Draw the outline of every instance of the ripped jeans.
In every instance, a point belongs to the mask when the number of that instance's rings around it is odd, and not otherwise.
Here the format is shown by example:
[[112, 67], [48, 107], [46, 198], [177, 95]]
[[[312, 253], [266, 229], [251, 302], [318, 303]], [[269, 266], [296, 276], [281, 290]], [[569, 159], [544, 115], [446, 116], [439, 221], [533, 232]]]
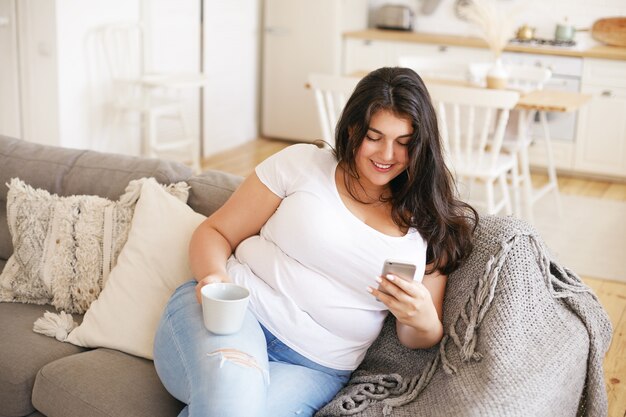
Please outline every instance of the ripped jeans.
[[178, 416], [207, 417], [264, 417], [311, 416], [334, 397], [337, 392], [347, 383], [351, 372], [324, 367], [304, 357], [283, 344], [261, 325], [248, 310], [242, 328], [237, 334], [221, 336], [212, 334], [204, 327], [201, 306], [196, 300], [195, 293], [196, 280], [191, 280], [180, 286], [171, 297], [162, 316], [155, 338], [154, 347], [154, 363], [159, 377], [170, 394], [187, 405]]

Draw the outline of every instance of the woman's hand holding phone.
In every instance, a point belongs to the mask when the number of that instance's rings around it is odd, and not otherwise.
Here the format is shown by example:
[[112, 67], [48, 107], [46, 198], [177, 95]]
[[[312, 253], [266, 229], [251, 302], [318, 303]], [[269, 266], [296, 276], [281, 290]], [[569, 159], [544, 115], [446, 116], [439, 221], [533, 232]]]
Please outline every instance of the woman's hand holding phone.
[[401, 262], [393, 261], [386, 261], [384, 266], [382, 275], [376, 278], [378, 284], [378, 288], [368, 287], [368, 291], [380, 301], [385, 304], [390, 311], [400, 323], [408, 325], [412, 327], [418, 327], [424, 314], [431, 315], [434, 308], [431, 294], [425, 286], [418, 280], [414, 280], [415, 266]]
[[410, 263], [388, 259], [384, 262], [381, 274], [381, 278], [390, 275], [396, 276], [403, 279], [407, 281], [412, 281], [415, 279], [416, 265]]

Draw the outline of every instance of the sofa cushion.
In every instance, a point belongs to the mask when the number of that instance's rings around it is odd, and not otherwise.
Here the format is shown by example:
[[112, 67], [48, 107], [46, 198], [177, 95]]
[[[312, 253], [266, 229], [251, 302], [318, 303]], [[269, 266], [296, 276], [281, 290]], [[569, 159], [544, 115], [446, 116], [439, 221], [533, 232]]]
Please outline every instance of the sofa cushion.
[[163, 160], [48, 146], [11, 138], [0, 135], [0, 258], [7, 259], [13, 251], [6, 221], [6, 200], [7, 188], [2, 185], [8, 183], [11, 178], [17, 177], [36, 188], [42, 188], [61, 196], [82, 194], [95, 195], [117, 200], [131, 180], [146, 177], [154, 177], [159, 183], [166, 184], [187, 180], [192, 174], [191, 169], [180, 163]]
[[[30, 305], [18, 303], [0, 303], [0, 353], [0, 404], [2, 409], [0, 413], [6, 416], [24, 416], [34, 411], [31, 401], [31, 394], [36, 375], [40, 368], [46, 364], [67, 356], [84, 351], [84, 348], [65, 343], [60, 343], [56, 340], [32, 331], [34, 321], [41, 316], [46, 310], [54, 311], [54, 307], [47, 305]], [[82, 316], [74, 316], [75, 321], [80, 321]]]
[[[109, 271], [116, 265], [118, 256], [128, 237], [133, 212], [145, 179], [131, 181], [119, 201], [114, 202], [108, 199], [91, 195], [79, 195], [60, 197], [42, 189], [35, 189], [17, 178], [10, 181], [7, 197], [8, 221], [15, 253], [7, 261], [6, 269], [0, 275], [0, 301], [13, 301], [38, 304], [49, 304], [68, 313], [84, 313], [98, 296], [109, 275]], [[147, 179], [160, 187], [184, 203], [188, 197], [188, 185], [184, 182], [167, 185], [159, 185], [152, 179]]]
[[127, 416], [166, 417], [176, 416], [184, 406], [168, 394], [158, 378], [152, 361], [128, 355], [118, 351], [101, 348], [64, 358], [44, 366], [38, 374], [33, 391], [33, 403], [38, 410], [49, 417], [82, 417]]
[[210, 215], [226, 201], [242, 181], [242, 177], [218, 171], [208, 170], [200, 174], [190, 178], [186, 181], [191, 187], [188, 202], [188, 204], [193, 210], [206, 216]]

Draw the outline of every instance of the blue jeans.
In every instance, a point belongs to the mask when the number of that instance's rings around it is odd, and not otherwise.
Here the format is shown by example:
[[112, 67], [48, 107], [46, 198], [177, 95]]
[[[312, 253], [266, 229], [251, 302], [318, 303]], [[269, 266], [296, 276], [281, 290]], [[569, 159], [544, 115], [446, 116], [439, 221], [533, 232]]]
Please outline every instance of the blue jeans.
[[196, 280], [191, 280], [178, 288], [169, 300], [162, 317], [155, 337], [154, 348], [154, 363], [158, 374], [165, 388], [176, 398], [187, 405], [178, 416], [218, 417], [311, 416], [331, 399], [347, 383], [351, 372], [324, 367], [302, 356], [285, 345], [264, 328], [248, 310], [242, 328], [237, 334], [221, 336], [212, 334], [204, 327], [201, 306], [196, 300], [195, 293]]

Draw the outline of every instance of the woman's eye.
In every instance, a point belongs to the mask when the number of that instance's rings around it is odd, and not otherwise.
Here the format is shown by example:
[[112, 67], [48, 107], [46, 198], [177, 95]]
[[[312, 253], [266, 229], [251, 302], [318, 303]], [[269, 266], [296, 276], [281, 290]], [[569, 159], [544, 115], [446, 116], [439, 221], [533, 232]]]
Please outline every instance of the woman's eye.
[[405, 147], [409, 146], [410, 141], [407, 141], [403, 142], [398, 142], [398, 144]]
[[369, 135], [366, 135], [366, 138], [371, 141], [377, 141], [381, 139], [378, 137], [373, 137]]

